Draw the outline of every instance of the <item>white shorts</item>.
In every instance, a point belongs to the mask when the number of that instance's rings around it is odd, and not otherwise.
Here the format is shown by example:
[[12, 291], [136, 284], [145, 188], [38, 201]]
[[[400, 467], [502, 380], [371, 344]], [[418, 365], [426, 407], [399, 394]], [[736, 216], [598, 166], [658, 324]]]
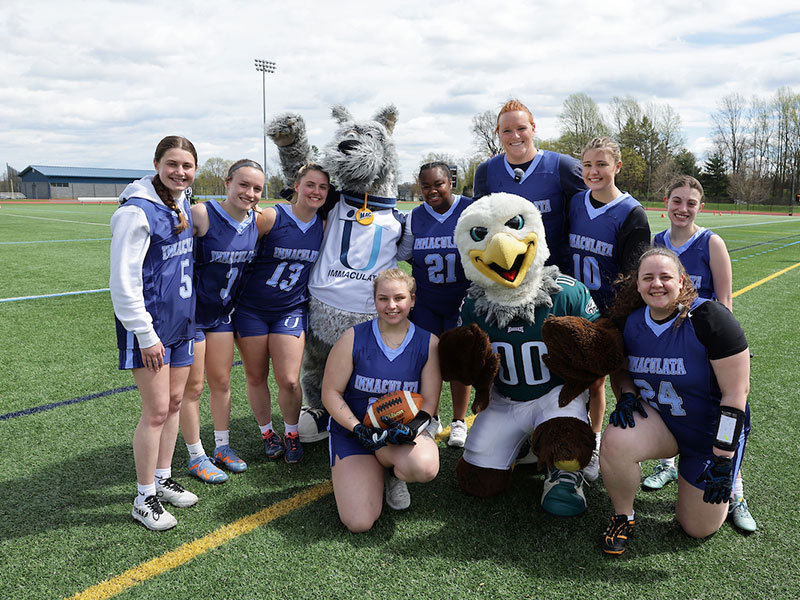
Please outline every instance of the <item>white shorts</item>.
[[475, 466], [503, 470], [509, 470], [517, 457], [523, 443], [540, 424], [555, 417], [573, 417], [589, 423], [587, 408], [589, 396], [588, 389], [574, 399], [564, 408], [558, 407], [558, 396], [562, 386], [558, 386], [547, 394], [537, 399], [525, 402], [512, 400], [498, 393], [493, 386], [491, 392], [490, 401], [486, 409], [477, 415], [467, 437], [463, 455], [465, 461]]

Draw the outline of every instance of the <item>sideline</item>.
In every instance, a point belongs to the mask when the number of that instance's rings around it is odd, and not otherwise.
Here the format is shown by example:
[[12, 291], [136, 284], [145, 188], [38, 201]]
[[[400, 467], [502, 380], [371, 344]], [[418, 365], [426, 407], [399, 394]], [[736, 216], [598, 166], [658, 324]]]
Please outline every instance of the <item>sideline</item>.
[[329, 479], [321, 483], [313, 486], [288, 499], [280, 501], [256, 513], [239, 519], [214, 531], [203, 537], [187, 543], [139, 565], [117, 576], [99, 583], [71, 597], [70, 600], [104, 600], [112, 597], [135, 585], [178, 567], [199, 556], [274, 520], [284, 516], [332, 493], [333, 489]]
[[42, 220], [55, 221], [59, 222], [86, 225], [93, 225], [105, 227], [110, 227], [110, 223], [106, 223], [88, 222], [42, 217], [9, 213], [3, 211], [0, 216], [11, 216], [16, 217]]
[[75, 295], [90, 294], [110, 291], [109, 287], [100, 289], [88, 290], [67, 292], [50, 294], [7, 298], [0, 299], [0, 303], [25, 300], [49, 298]]
[[109, 241], [113, 238], [88, 238], [86, 239], [75, 239], [53, 240], [20, 241], [0, 242], [0, 245], [12, 245], [29, 244], [52, 243], [77, 242], [104, 241]]
[[[278, 518], [332, 493], [332, 483], [328, 480], [250, 516], [244, 517], [203, 537], [183, 545], [137, 566], [113, 578], [104, 581], [69, 598], [69, 600], [106, 600], [129, 588], [186, 563], [199, 556], [258, 527]], [[734, 298], [800, 266], [799, 262], [733, 293]], [[449, 433], [449, 426], [436, 436], [437, 441], [443, 441]], [[472, 425], [476, 415], [471, 415], [466, 421], [468, 426]]]

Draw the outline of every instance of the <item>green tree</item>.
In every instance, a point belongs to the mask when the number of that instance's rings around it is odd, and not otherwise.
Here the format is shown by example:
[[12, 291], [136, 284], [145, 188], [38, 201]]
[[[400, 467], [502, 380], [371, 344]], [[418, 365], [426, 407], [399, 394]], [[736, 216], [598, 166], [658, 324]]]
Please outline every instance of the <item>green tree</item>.
[[723, 156], [720, 152], [715, 152], [706, 159], [701, 172], [699, 178], [704, 188], [704, 195], [710, 200], [718, 202], [726, 202], [731, 201], [729, 194], [729, 181], [726, 162]]
[[561, 129], [560, 142], [568, 149], [567, 153], [579, 158], [584, 148], [591, 139], [608, 134], [609, 130], [602, 117], [598, 106], [590, 96], [584, 93], [574, 93], [567, 97], [563, 103], [561, 112], [558, 117]]

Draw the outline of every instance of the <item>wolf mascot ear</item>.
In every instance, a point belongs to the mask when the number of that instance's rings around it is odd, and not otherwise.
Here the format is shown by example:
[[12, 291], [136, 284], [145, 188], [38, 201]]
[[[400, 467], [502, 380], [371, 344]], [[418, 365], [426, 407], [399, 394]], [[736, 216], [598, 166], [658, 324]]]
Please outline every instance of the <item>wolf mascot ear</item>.
[[374, 115], [374, 120], [382, 124], [390, 135], [392, 134], [398, 117], [398, 112], [396, 107], [394, 104], [390, 104], [379, 111]]

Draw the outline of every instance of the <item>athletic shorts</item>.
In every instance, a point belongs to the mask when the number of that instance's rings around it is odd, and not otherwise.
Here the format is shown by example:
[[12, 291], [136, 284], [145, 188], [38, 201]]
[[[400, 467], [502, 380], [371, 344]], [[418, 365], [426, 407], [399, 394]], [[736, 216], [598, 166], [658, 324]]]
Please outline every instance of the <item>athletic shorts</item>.
[[271, 334], [279, 334], [290, 335], [299, 338], [303, 333], [307, 333], [308, 324], [307, 307], [295, 308], [284, 314], [271, 315], [263, 313], [250, 312], [239, 308], [233, 313], [233, 324], [237, 337], [261, 336]]
[[[705, 469], [707, 461], [711, 459], [713, 443], [713, 437], [700, 442], [695, 441], [684, 443], [678, 440], [678, 471], [685, 480], [696, 488], [704, 490], [705, 486], [704, 482], [697, 483], [697, 479]], [[741, 468], [742, 461], [748, 435], [750, 430], [749, 419], [742, 431], [737, 448], [732, 459], [734, 478]]]
[[409, 318], [415, 325], [424, 329], [438, 336], [443, 332], [456, 327], [458, 323], [459, 314], [457, 310], [453, 315], [444, 315], [427, 306], [417, 303], [410, 312]]
[[330, 433], [329, 438], [329, 446], [330, 466], [333, 467], [336, 461], [355, 455], [374, 455], [376, 451], [366, 449], [359, 441], [355, 435], [342, 427], [334, 424], [329, 421], [328, 429]]
[[563, 408], [558, 407], [558, 396], [562, 386], [558, 386], [540, 398], [525, 402], [512, 400], [502, 395], [492, 386], [490, 400], [486, 409], [478, 413], [468, 434], [463, 455], [465, 461], [475, 466], [500, 470], [507, 470], [511, 468], [523, 443], [540, 424], [555, 417], [573, 417], [588, 423], [587, 405], [588, 401], [588, 389]]
[[[163, 361], [165, 366], [178, 367], [191, 366], [194, 361], [194, 347], [195, 339], [179, 341], [170, 346], [165, 346], [165, 353]], [[144, 367], [140, 349], [137, 341], [133, 348], [129, 348], [119, 351], [119, 370], [135, 369]]]
[[221, 322], [214, 327], [202, 329], [198, 327], [195, 334], [195, 343], [204, 342], [206, 338], [205, 333], [224, 333], [233, 332], [234, 328], [231, 315], [228, 315], [223, 318]]

